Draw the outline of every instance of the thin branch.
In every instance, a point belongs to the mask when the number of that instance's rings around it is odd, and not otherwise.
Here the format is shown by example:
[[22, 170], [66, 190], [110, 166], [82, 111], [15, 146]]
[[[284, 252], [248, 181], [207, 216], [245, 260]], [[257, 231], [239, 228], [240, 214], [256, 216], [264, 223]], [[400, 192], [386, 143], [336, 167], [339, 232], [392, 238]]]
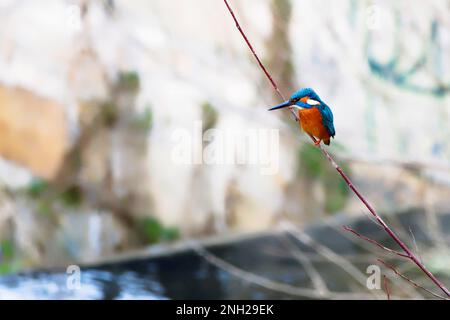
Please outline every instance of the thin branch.
[[405, 258], [409, 258], [409, 256], [405, 254], [389, 248], [372, 239], [362, 235], [350, 227], [348, 226], [343, 226], [343, 229], [350, 232], [354, 234], [358, 237], [375, 245], [386, 251], [397, 255]]
[[367, 217], [370, 221], [378, 227], [382, 229], [382, 226], [377, 222], [373, 216], [365, 211], [366, 210], [360, 209], [361, 213]]
[[[402, 249], [406, 254], [448, 297], [450, 297], [450, 292], [425, 266], [397, 235], [392, 230], [384, 221], [354, 185], [349, 178], [325, 149], [319, 143], [317, 146], [328, 160], [333, 167], [337, 170], [348, 186], [367, 208], [386, 232]], [[257, 61], [260, 67], [265, 74], [274, 89], [282, 99], [284, 101], [285, 99], [276, 83], [262, 63], [239, 23], [233, 11], [229, 5], [227, 0], [224, 0], [224, 2], [245, 42], [246, 42], [253, 55]], [[291, 107], [290, 112], [294, 115], [296, 120], [300, 120]], [[316, 142], [315, 138], [311, 136], [312, 141]]]
[[242, 269], [226, 261], [214, 254], [210, 252], [195, 240], [187, 241], [190, 246], [197, 254], [216, 267], [229, 273], [234, 276], [247, 282], [255, 284], [267, 289], [286, 294], [291, 295], [316, 299], [320, 298], [333, 299], [368, 299], [372, 296], [364, 293], [340, 292], [328, 292], [324, 295], [313, 289], [297, 287], [270, 279]]
[[433, 292], [428, 289], [425, 288], [407, 277], [399, 272], [395, 267], [386, 262], [381, 259], [377, 259], [377, 260], [388, 268], [392, 270], [395, 274], [399, 276], [411, 284], [415, 287], [423, 290], [437, 298], [445, 300], [449, 300], [449, 299]]
[[[334, 229], [337, 231], [342, 231], [342, 235], [348, 240], [372, 253], [370, 254], [361, 254], [357, 255], [365, 258], [359, 259], [347, 257], [348, 260], [359, 263], [365, 263], [372, 264], [368, 261], [373, 261], [374, 249], [376, 250], [372, 243], [365, 241], [360, 241], [360, 238], [355, 236], [354, 234], [343, 229], [343, 225], [335, 225], [334, 223], [330, 223], [327, 219], [325, 222], [329, 227]], [[409, 296], [412, 299], [424, 299], [421, 292], [417, 290], [411, 290], [409, 284], [405, 283], [402, 281], [397, 284], [399, 289], [405, 294]], [[405, 259], [405, 257], [396, 255], [392, 255], [392, 259], [397, 259], [404, 265], [408, 266], [412, 268], [416, 267], [415, 264], [411, 264], [409, 259]], [[370, 219], [373, 219], [370, 214]], [[377, 226], [381, 227], [375, 222]]]
[[[322, 256], [329, 261], [337, 265], [345, 272], [363, 286], [365, 286], [367, 278], [356, 266], [342, 256], [336, 253], [328, 247], [318, 242], [306, 233], [297, 230], [291, 223], [287, 222], [282, 226], [285, 231], [302, 243], [314, 249], [318, 254]], [[371, 293], [379, 299], [381, 299], [381, 297], [375, 290]]]
[[[259, 66], [262, 70], [270, 82], [272, 86], [280, 98], [284, 101], [286, 100], [284, 96], [281, 92], [276, 83], [261, 61], [259, 57], [247, 37], [245, 33], [241, 27], [232, 9], [229, 5], [227, 0], [224, 0], [225, 4], [233, 19], [235, 23], [237, 29], [238, 29], [253, 55], [257, 62]], [[292, 107], [288, 107], [297, 122], [299, 119], [297, 115]]]
[[416, 252], [417, 255], [420, 261], [422, 262], [422, 260], [418, 246], [414, 235], [410, 226], [409, 227], [409, 231], [411, 235], [413, 242]]
[[390, 293], [388, 285], [388, 277], [387, 279], [386, 275], [383, 275], [384, 282], [384, 286], [387, 297], [387, 300], [390, 300]]
[[313, 264], [303, 252], [295, 246], [289, 238], [285, 235], [279, 239], [283, 241], [283, 242], [289, 249], [293, 257], [295, 257], [302, 266], [310, 278], [315, 288], [319, 294], [325, 296], [330, 292], [324, 280]]

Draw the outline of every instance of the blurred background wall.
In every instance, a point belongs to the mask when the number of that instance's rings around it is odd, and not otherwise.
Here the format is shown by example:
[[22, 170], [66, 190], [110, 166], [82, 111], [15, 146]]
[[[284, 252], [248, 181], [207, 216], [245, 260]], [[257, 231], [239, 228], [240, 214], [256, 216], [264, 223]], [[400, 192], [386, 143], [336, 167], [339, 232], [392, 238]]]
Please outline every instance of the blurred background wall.
[[[336, 215], [363, 215], [364, 209], [321, 155], [298, 130], [288, 113], [268, 113], [266, 109], [278, 100], [239, 35], [222, 1], [200, 0], [60, 1], [0, 0], [0, 272], [12, 272], [25, 267], [59, 265], [72, 261], [86, 262], [149, 244], [189, 237], [234, 232], [249, 232], [273, 228], [285, 219], [302, 226]], [[232, 5], [257, 50], [286, 95], [301, 87], [313, 87], [333, 109], [337, 134], [329, 150], [379, 211], [389, 214], [417, 207], [433, 211], [449, 210], [450, 184], [450, 0], [435, 0], [426, 2], [399, 0], [394, 1], [318, 0], [232, 0]], [[264, 164], [238, 163], [177, 163], [172, 160], [178, 142], [174, 132], [191, 132], [190, 146], [200, 142], [200, 150], [222, 146], [220, 139], [201, 139], [207, 129], [233, 133], [242, 139], [249, 130], [279, 129], [275, 174], [261, 174]], [[232, 143], [237, 158], [244, 151]], [[262, 136], [263, 142], [272, 143], [271, 136]]]

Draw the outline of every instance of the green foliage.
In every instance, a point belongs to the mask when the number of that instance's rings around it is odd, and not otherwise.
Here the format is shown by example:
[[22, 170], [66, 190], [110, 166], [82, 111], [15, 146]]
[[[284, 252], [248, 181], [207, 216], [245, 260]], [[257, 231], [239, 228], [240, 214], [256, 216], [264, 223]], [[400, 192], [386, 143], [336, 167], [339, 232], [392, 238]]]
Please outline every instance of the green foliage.
[[13, 268], [11, 264], [9, 263], [0, 263], [0, 275], [2, 275], [9, 274], [13, 272]]
[[[325, 199], [324, 208], [327, 213], [333, 213], [339, 211], [345, 206], [349, 192], [349, 190], [345, 182], [335, 170], [332, 166], [330, 166], [326, 158], [322, 154], [319, 148], [309, 144], [305, 144], [300, 147], [298, 158], [298, 176], [301, 177], [319, 181], [324, 189], [325, 193]], [[340, 165], [345, 172], [349, 173], [350, 169], [346, 163]]]
[[21, 269], [20, 263], [13, 261], [8, 261], [4, 262], [0, 262], [0, 275], [3, 275], [15, 273]]
[[136, 116], [133, 122], [134, 127], [141, 130], [146, 131], [150, 131], [153, 125], [153, 114], [151, 108], [147, 106], [144, 111]]
[[118, 82], [119, 82], [119, 86], [127, 90], [138, 90], [140, 86], [140, 79], [138, 73], [134, 71], [125, 71], [119, 73], [119, 77]]
[[323, 162], [322, 155], [319, 149], [308, 144], [304, 144], [300, 149], [299, 154], [299, 163], [298, 170], [299, 176], [304, 176], [312, 178], [318, 178], [322, 171]]
[[167, 227], [163, 229], [163, 232], [161, 236], [161, 239], [165, 241], [172, 241], [177, 240], [180, 236], [179, 231], [177, 228], [171, 227]]
[[34, 179], [29, 186], [25, 188], [25, 194], [35, 201], [36, 212], [43, 215], [51, 215], [54, 211], [54, 203], [60, 203], [66, 207], [75, 208], [81, 206], [83, 199], [83, 194], [81, 188], [77, 185], [73, 185], [63, 191], [58, 190], [56, 187], [41, 179]]
[[290, 0], [273, 0], [273, 6], [275, 10], [276, 10], [280, 17], [285, 17], [290, 15], [291, 13], [291, 9], [292, 9]]
[[118, 106], [111, 102], [108, 102], [102, 105], [102, 115], [104, 123], [108, 126], [112, 126], [118, 119], [119, 116], [118, 111]]
[[[338, 173], [334, 171], [335, 172], [329, 172], [327, 176], [323, 178], [323, 185], [325, 189], [326, 196], [325, 205], [325, 211], [329, 213], [333, 213], [338, 211], [345, 207], [345, 206], [349, 192], [348, 186]], [[342, 165], [343, 170], [348, 173], [349, 169], [347, 165]]]
[[151, 217], [147, 217], [138, 221], [138, 226], [141, 233], [146, 242], [151, 244], [163, 241], [171, 241], [175, 240], [179, 238], [179, 232], [176, 228], [166, 227], [162, 225], [160, 221], [155, 218]]
[[82, 199], [82, 191], [80, 187], [75, 185], [70, 187], [61, 194], [59, 198], [64, 205], [68, 207], [78, 207], [81, 205]]
[[36, 209], [39, 214], [45, 215], [49, 215], [53, 212], [51, 203], [50, 201], [42, 200], [37, 203], [37, 207]]
[[37, 198], [41, 196], [47, 189], [48, 191], [49, 186], [47, 182], [41, 179], [35, 178], [37, 179], [33, 179], [29, 186], [25, 190], [28, 195], [33, 198]]
[[212, 128], [216, 125], [218, 117], [218, 114], [216, 109], [212, 104], [208, 102], [204, 102], [201, 106], [202, 110], [203, 130], [204, 131], [205, 131]]
[[14, 247], [12, 241], [8, 240], [2, 240], [0, 243], [0, 253], [2, 260], [5, 259], [11, 259], [13, 256], [14, 251]]
[[0, 241], [0, 275], [5, 274], [11, 273], [15, 270], [14, 265], [12, 261], [14, 254], [14, 246], [12, 241], [10, 240], [4, 240]]

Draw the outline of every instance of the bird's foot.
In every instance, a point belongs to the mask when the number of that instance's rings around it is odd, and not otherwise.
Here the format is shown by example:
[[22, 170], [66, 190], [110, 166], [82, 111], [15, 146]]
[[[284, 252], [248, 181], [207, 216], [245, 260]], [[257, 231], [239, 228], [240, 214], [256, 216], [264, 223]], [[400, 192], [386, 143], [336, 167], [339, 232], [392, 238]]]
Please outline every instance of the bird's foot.
[[316, 146], [319, 146], [321, 142], [321, 139], [316, 140], [314, 143]]

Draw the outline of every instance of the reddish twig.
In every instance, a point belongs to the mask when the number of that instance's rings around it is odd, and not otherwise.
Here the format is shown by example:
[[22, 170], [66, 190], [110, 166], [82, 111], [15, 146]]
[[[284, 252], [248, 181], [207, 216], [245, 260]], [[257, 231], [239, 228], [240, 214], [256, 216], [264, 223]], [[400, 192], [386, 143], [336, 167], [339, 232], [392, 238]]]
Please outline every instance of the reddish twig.
[[415, 287], [423, 290], [437, 298], [445, 300], [449, 300], [449, 299], [433, 292], [430, 290], [425, 288], [414, 281], [410, 279], [404, 275], [399, 272], [395, 267], [386, 262], [381, 259], [377, 259], [377, 260], [388, 268], [390, 269], [397, 275], [411, 284]]
[[343, 226], [343, 229], [354, 234], [358, 237], [375, 245], [386, 251], [397, 255], [405, 258], [409, 258], [409, 256], [408, 255], [389, 248], [381, 244], [375, 240], [369, 238], [365, 236], [364, 236], [348, 226]]
[[[320, 144], [317, 145], [331, 164], [338, 172], [345, 181], [348, 186], [356, 195], [367, 208], [387, 234], [399, 245], [408, 257], [450, 298], [450, 291], [427, 269], [410, 249], [406, 245], [387, 225], [374, 209], [356, 188], [351, 181], [326, 150]], [[272, 86], [279, 96], [284, 102], [285, 99], [278, 86], [259, 58], [254, 49], [240, 25], [236, 17], [227, 0], [223, 0], [234, 21], [236, 26], [258, 63], [258, 64], [270, 82]], [[291, 112], [295, 117], [298, 122], [298, 118], [292, 108], [290, 108]], [[315, 138], [311, 136], [312, 141], [316, 142]]]
[[388, 280], [386, 276], [387, 275], [383, 275], [384, 283], [385, 291], [387, 296], [387, 300], [390, 300], [390, 293], [388, 285]]
[[[286, 100], [284, 96], [281, 92], [278, 86], [266, 68], [263, 64], [260, 59], [249, 40], [248, 39], [245, 33], [241, 27], [232, 9], [229, 5], [227, 1], [228, 0], [224, 0], [225, 4], [233, 19], [235, 23], [237, 29], [238, 29], [257, 62], [259, 66], [262, 70], [270, 82], [272, 86], [280, 98], [284, 101]], [[297, 122], [299, 120], [297, 115], [292, 107], [288, 107], [294, 117]]]

